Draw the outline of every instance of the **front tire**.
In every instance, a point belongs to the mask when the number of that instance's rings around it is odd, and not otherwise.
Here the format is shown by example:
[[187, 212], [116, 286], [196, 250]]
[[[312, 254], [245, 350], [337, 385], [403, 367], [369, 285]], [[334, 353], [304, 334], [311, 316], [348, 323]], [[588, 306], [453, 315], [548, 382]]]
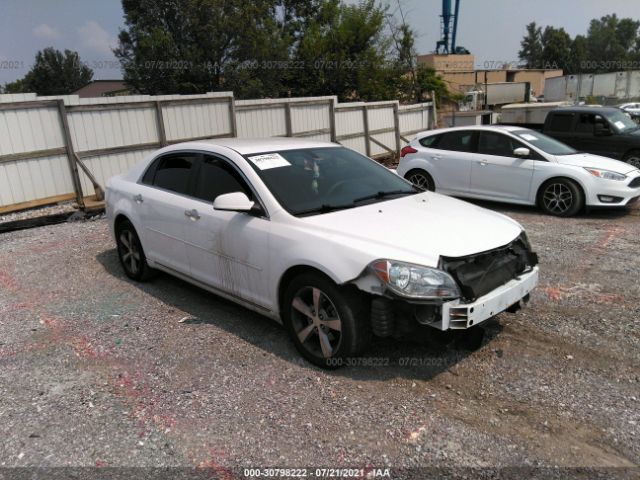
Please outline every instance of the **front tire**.
[[371, 339], [367, 300], [358, 292], [339, 287], [327, 277], [318, 273], [305, 273], [293, 279], [286, 289], [283, 305], [283, 322], [300, 354], [311, 363], [325, 369], [337, 368], [349, 363], [349, 358], [357, 356], [365, 350]]
[[583, 192], [577, 183], [569, 179], [559, 178], [552, 179], [545, 183], [540, 189], [538, 197], [538, 202], [541, 208], [548, 214], [561, 217], [568, 217], [576, 215], [584, 206], [585, 200]]
[[405, 179], [409, 181], [414, 185], [419, 188], [430, 191], [435, 191], [435, 183], [433, 179], [429, 173], [421, 169], [414, 169], [405, 174]]
[[148, 265], [140, 240], [134, 227], [129, 221], [123, 221], [116, 227], [116, 236], [118, 256], [126, 275], [133, 280], [138, 281], [145, 281], [152, 277], [154, 272]]
[[636, 168], [640, 169], [640, 150], [633, 150], [625, 155], [623, 159], [623, 161], [627, 163]]

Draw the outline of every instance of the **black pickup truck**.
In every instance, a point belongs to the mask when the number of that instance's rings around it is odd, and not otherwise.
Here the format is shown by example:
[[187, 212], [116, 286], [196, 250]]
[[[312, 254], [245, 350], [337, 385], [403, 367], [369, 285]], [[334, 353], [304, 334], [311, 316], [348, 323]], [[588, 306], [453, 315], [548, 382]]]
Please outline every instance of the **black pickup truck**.
[[547, 114], [542, 131], [546, 134], [580, 151], [608, 157], [624, 161], [640, 169], [640, 127], [618, 108], [578, 106], [576, 107], [563, 107], [552, 110]]

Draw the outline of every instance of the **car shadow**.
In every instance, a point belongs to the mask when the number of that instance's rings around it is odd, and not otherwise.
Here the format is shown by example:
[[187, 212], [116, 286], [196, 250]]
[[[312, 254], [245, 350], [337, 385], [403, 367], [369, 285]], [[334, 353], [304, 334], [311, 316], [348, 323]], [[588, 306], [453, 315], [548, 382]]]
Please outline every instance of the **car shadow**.
[[[123, 281], [151, 296], [174, 309], [184, 312], [186, 316], [179, 323], [206, 329], [213, 325], [226, 331], [262, 350], [307, 370], [320, 370], [302, 358], [295, 348], [283, 326], [276, 322], [214, 294], [167, 274], [161, 273], [151, 281], [142, 283], [131, 281], [124, 273], [119, 263], [116, 250], [112, 249], [96, 255], [96, 259], [103, 267], [106, 273]], [[473, 333], [457, 337], [452, 341], [445, 341], [441, 338], [436, 338], [440, 332], [424, 327], [425, 332], [435, 332], [429, 335], [415, 335], [410, 339], [374, 338], [370, 347], [363, 356], [345, 360], [343, 368], [327, 371], [329, 375], [347, 377], [357, 380], [383, 380], [398, 378], [428, 380], [449, 369], [477, 350], [486, 348], [502, 329], [498, 321], [492, 320], [473, 329]]]

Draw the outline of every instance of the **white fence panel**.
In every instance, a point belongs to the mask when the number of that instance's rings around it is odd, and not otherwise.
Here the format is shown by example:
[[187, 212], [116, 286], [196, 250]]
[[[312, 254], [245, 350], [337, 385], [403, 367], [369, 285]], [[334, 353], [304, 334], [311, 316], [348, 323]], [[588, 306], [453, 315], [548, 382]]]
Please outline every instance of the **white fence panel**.
[[[156, 150], [157, 149], [153, 148], [128, 152], [99, 155], [83, 159], [83, 161], [100, 185], [104, 186], [109, 178], [126, 172], [138, 162], [146, 156]], [[93, 184], [84, 173], [80, 170], [80, 178], [82, 185], [84, 195], [95, 195]]]
[[[429, 103], [400, 108], [397, 102], [355, 103], [338, 104], [336, 97], [295, 98], [235, 101], [229, 91], [202, 95], [173, 95], [155, 96], [141, 95], [122, 97], [81, 99], [74, 95], [38, 97], [32, 94], [0, 95], [0, 211], [7, 211], [95, 194], [93, 181], [78, 164], [77, 178], [69, 165], [77, 156], [86, 167], [97, 184], [104, 186], [110, 177], [123, 173], [145, 156], [164, 144], [193, 139], [228, 136], [249, 137], [291, 136], [328, 141], [334, 139], [345, 146], [374, 157], [396, 152], [398, 136], [429, 128]], [[75, 183], [81, 186], [76, 192]]]
[[69, 172], [68, 161], [66, 155], [55, 155], [38, 158], [0, 163], [0, 207], [28, 202], [53, 197], [58, 197], [66, 194], [70, 200], [73, 196], [74, 187]]
[[79, 152], [146, 143], [159, 142], [157, 130], [155, 109], [148, 107], [111, 110], [68, 111], [68, 120], [74, 147]]
[[175, 142], [190, 138], [213, 137], [227, 135], [232, 136], [231, 117], [231, 108], [229, 102], [172, 104], [162, 107], [162, 113], [168, 142]]
[[[236, 101], [236, 113], [237, 135], [242, 138], [260, 138], [286, 135], [286, 107], [280, 102], [272, 101], [268, 100], [261, 104], [258, 100]], [[247, 107], [255, 107], [250, 109]]]
[[14, 154], [33, 151], [50, 149], [64, 146], [64, 142], [57, 108], [44, 108], [21, 110], [0, 110], [0, 155]]

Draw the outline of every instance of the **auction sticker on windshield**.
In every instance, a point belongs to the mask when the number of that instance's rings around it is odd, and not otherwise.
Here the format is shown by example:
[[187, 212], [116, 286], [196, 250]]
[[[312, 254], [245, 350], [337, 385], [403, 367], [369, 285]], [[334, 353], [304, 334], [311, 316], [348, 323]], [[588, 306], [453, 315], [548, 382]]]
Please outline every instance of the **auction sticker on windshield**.
[[625, 124], [621, 121], [617, 121], [616, 120], [615, 125], [618, 129], [623, 130], [625, 128]]
[[528, 141], [534, 141], [538, 140], [538, 137], [535, 136], [530, 134], [521, 134], [520, 137]]
[[283, 157], [277, 153], [271, 153], [265, 154], [252, 156], [248, 157], [251, 162], [257, 167], [261, 170], [265, 170], [279, 167], [290, 166], [291, 164]]

